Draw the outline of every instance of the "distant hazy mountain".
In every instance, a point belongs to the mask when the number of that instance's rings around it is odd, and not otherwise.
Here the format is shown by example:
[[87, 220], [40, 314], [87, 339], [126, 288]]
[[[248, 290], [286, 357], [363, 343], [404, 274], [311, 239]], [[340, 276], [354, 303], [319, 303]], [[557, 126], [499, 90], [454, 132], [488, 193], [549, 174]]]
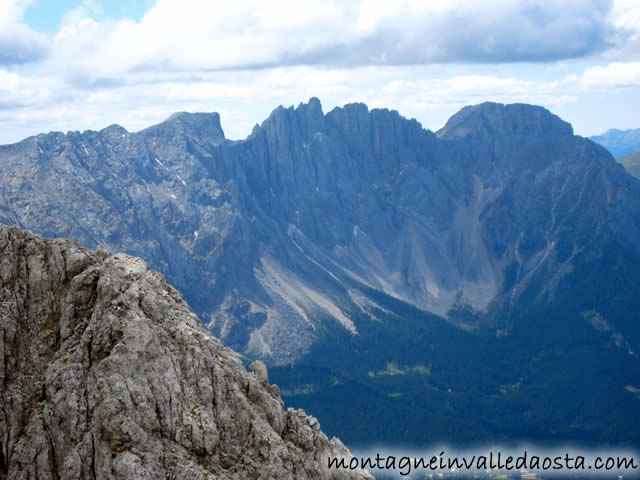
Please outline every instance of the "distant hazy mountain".
[[640, 178], [640, 151], [617, 159], [617, 160], [620, 163], [635, 177]]
[[315, 413], [329, 430], [352, 442], [393, 440], [418, 443], [440, 439], [462, 442], [480, 439], [555, 438], [613, 442], [640, 442], [640, 434], [627, 420], [640, 412], [636, 389], [640, 389], [640, 329], [636, 318], [640, 307], [640, 185], [603, 147], [573, 134], [571, 126], [540, 106], [487, 104], [463, 108], [436, 134], [392, 111], [351, 104], [324, 114], [317, 98], [295, 108], [278, 108], [243, 141], [225, 141], [218, 114], [175, 114], [165, 122], [135, 134], [115, 125], [99, 131], [42, 134], [0, 149], [0, 220], [49, 236], [66, 236], [92, 247], [102, 243], [111, 252], [122, 250], [145, 258], [177, 287], [211, 330], [232, 347], [281, 367], [271, 370], [286, 399]]
[[602, 145], [610, 151], [615, 158], [626, 156], [636, 152], [640, 151], [640, 129], [618, 130], [620, 129], [611, 129], [600, 135], [590, 137], [590, 139], [597, 143]]

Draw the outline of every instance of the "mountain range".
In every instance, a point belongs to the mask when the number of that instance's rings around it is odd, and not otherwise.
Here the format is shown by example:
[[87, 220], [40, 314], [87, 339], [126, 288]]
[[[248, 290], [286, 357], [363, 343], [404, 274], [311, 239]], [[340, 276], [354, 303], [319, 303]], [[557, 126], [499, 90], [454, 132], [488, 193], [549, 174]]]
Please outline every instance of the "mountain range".
[[214, 334], [247, 358], [267, 361], [286, 401], [316, 414], [327, 430], [352, 443], [398, 441], [415, 443], [530, 439], [639, 444], [640, 434], [628, 420], [640, 413], [640, 329], [636, 321], [640, 305], [640, 185], [602, 146], [574, 134], [571, 126], [542, 107], [488, 103], [463, 108], [435, 133], [393, 111], [352, 104], [324, 113], [318, 99], [294, 108], [279, 107], [243, 141], [226, 140], [217, 114], [176, 113], [166, 121], [134, 134], [116, 125], [98, 131], [41, 134], [0, 148], [0, 221], [50, 237], [68, 237], [87, 246], [140, 256], [165, 275]]

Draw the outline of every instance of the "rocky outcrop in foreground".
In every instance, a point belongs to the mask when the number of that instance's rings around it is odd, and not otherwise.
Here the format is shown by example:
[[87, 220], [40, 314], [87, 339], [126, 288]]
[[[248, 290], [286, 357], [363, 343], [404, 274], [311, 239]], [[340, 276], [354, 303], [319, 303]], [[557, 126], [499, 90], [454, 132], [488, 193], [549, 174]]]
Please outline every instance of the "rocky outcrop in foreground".
[[265, 365], [255, 362], [248, 373], [235, 354], [207, 332], [176, 290], [140, 259], [121, 254], [109, 257], [101, 248], [94, 252], [66, 240], [47, 240], [21, 230], [0, 225], [0, 479], [80, 479], [97, 478], [144, 479], [371, 478], [367, 473], [330, 471], [327, 467], [327, 455], [350, 455], [338, 439], [329, 440], [320, 430], [317, 420], [301, 411], [284, 411], [277, 386], [269, 384]]

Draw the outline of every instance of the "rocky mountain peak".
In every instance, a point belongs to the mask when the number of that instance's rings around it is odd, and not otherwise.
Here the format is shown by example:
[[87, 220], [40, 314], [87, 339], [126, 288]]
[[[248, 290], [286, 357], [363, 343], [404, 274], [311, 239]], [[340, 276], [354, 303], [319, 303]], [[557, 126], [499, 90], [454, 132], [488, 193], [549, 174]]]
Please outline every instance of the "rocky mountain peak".
[[299, 410], [284, 410], [278, 387], [269, 383], [265, 365], [255, 362], [248, 373], [236, 354], [207, 332], [179, 293], [140, 259], [123, 254], [110, 257], [103, 248], [92, 251], [66, 240], [47, 240], [14, 227], [0, 226], [0, 405], [0, 479], [102, 478], [241, 479], [255, 478], [372, 479], [367, 473], [328, 470], [326, 457], [350, 455], [338, 439], [329, 440], [320, 429], [318, 421]]
[[[292, 107], [285, 108], [281, 105], [272, 111], [268, 118], [261, 125], [261, 129], [263, 129], [267, 138], [274, 142], [282, 143], [286, 135], [286, 142], [294, 142], [297, 140], [302, 140], [308, 142], [316, 132], [323, 132], [325, 129], [325, 119], [321, 104], [318, 98], [313, 97], [306, 103], [300, 103], [296, 108]], [[283, 140], [278, 141], [281, 137]]]
[[[104, 140], [106, 142], [113, 144], [118, 144], [122, 142], [122, 140], [127, 138], [127, 136], [131, 134], [123, 127], [117, 124], [113, 124], [101, 130], [99, 134]], [[66, 136], [75, 134], [71, 132]], [[90, 134], [93, 132], [88, 132], [86, 133]]]
[[217, 112], [207, 113], [198, 113], [176, 112], [163, 122], [143, 130], [142, 133], [148, 136], [160, 137], [165, 139], [178, 136], [186, 136], [203, 140], [212, 143], [221, 143], [226, 139], [221, 125], [220, 116]]
[[541, 137], [549, 135], [558, 136], [573, 136], [573, 130], [570, 124], [562, 120], [543, 107], [525, 104], [511, 104], [507, 105], [490, 102], [486, 102], [478, 105], [464, 107], [449, 119], [444, 127], [437, 132], [438, 137], [442, 139], [451, 139], [462, 138], [472, 134], [486, 138], [493, 136], [506, 136], [515, 137], [526, 136]]

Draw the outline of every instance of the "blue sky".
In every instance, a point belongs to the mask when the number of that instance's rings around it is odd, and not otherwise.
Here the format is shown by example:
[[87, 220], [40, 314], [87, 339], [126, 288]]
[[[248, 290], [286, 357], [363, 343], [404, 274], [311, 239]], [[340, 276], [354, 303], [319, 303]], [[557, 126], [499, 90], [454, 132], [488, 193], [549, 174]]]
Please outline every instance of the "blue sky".
[[116, 122], [133, 131], [161, 121], [176, 111], [219, 111], [228, 138], [243, 138], [278, 105], [295, 105], [315, 95], [321, 99], [325, 111], [342, 104], [361, 100], [371, 107], [389, 107], [418, 120], [427, 128], [438, 129], [462, 106], [490, 100], [504, 103], [523, 102], [543, 105], [573, 124], [577, 134], [592, 135], [610, 128], [640, 128], [636, 111], [640, 105], [640, 0], [486, 0], [478, 3], [465, 0], [370, 0], [307, 2], [289, 0], [216, 2], [208, 0], [77, 1], [65, 0], [0, 0], [0, 143], [9, 143], [43, 131], [99, 129]]
[[89, 13], [96, 20], [113, 19], [117, 20], [128, 18], [137, 21], [141, 20], [145, 13], [154, 4], [154, 0], [142, 1], [128, 1], [122, 0], [96, 1], [89, 3], [78, 0], [41, 0], [33, 2], [25, 8], [23, 22], [34, 30], [53, 34], [57, 32], [66, 13], [80, 7], [84, 4], [88, 6]]

